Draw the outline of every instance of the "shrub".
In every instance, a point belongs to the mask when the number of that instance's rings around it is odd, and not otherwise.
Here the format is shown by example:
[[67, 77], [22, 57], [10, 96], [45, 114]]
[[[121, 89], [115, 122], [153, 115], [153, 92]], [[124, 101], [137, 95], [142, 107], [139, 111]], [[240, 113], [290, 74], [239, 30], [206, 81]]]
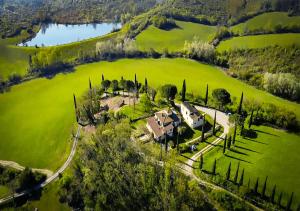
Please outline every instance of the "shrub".
[[194, 37], [193, 41], [190, 42], [186, 41], [185, 40], [184, 49], [184, 53], [190, 58], [203, 60], [209, 62], [213, 62], [215, 58], [215, 50], [214, 46], [206, 42], [201, 41], [201, 40], [198, 39], [200, 38]]

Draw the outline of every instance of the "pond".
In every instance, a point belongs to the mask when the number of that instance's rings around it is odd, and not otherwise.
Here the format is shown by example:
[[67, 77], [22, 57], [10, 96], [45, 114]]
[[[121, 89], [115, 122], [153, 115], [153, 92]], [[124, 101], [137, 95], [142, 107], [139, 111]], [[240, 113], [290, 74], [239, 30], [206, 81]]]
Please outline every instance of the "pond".
[[82, 24], [71, 25], [63, 24], [59, 24], [52, 23], [48, 24], [43, 24], [40, 30], [35, 37], [28, 41], [23, 43], [19, 44], [19, 46], [53, 46], [65, 44], [83, 40], [103, 35], [108, 34], [114, 30], [121, 28], [121, 24], [117, 23], [104, 23]]

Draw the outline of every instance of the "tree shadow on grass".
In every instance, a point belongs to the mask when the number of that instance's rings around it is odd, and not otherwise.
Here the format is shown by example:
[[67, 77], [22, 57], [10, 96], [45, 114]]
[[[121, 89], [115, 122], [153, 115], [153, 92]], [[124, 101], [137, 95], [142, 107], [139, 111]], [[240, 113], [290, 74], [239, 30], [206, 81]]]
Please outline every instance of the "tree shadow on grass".
[[246, 153], [242, 152], [235, 149], [230, 149], [230, 151], [235, 153], [247, 156], [250, 156]]
[[258, 141], [245, 137], [243, 138], [246, 139], [246, 140], [258, 143], [266, 145], [270, 145], [269, 144]]
[[258, 153], [259, 154], [263, 154], [254, 150], [249, 149], [244, 147], [238, 146], [234, 146], [237, 148], [245, 150], [252, 152]]
[[273, 136], [278, 137], [279, 137], [279, 136], [271, 133], [259, 130], [253, 130], [259, 133], [261, 133]]
[[188, 159], [189, 160], [191, 160], [195, 162], [199, 162], [195, 160], [190, 158], [191, 157], [186, 156], [181, 154], [180, 156], [181, 156]]
[[184, 165], [189, 166], [189, 167], [194, 169], [196, 168], [184, 162], [179, 160], [179, 164], [180, 163]]
[[55, 77], [56, 75], [60, 73], [65, 74], [73, 73], [75, 71], [74, 67], [70, 65], [67, 65], [62, 67], [50, 69], [45, 71], [46, 72], [40, 73], [40, 77], [45, 77], [43, 78], [51, 79]]
[[253, 163], [246, 160], [234, 157], [235, 156], [232, 156], [225, 154], [225, 156], [230, 158], [244, 162], [251, 164]]

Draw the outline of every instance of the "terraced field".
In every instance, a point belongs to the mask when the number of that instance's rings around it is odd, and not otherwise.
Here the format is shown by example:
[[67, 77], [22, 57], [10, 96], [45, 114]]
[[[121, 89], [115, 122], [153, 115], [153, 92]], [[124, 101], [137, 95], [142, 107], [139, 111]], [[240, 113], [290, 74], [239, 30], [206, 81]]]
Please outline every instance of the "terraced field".
[[179, 21], [176, 21], [177, 28], [170, 30], [162, 30], [155, 27], [151, 25], [145, 30], [138, 35], [136, 39], [138, 46], [140, 50], [144, 50], [146, 51], [152, 48], [159, 52], [163, 52], [167, 48], [170, 52], [174, 52], [182, 50], [184, 46], [185, 40], [192, 40], [195, 36], [204, 42], [208, 42], [212, 40], [215, 34], [216, 30], [216, 26], [209, 26], [195, 23]]
[[223, 41], [217, 46], [217, 51], [221, 52], [226, 51], [238, 49], [244, 49], [263, 48], [269, 46], [273, 46], [277, 45], [282, 46], [290, 46], [295, 45], [300, 46], [300, 34], [296, 33], [288, 33], [284, 34], [278, 34], [258, 35], [248, 36], [236, 37]]

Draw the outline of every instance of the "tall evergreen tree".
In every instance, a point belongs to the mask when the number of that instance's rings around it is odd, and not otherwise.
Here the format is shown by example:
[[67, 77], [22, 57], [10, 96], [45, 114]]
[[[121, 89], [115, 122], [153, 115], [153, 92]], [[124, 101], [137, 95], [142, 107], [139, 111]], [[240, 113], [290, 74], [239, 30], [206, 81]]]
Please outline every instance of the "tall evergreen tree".
[[216, 122], [216, 110], [215, 112], [214, 120], [213, 127], [213, 135], [215, 135], [215, 134], [216, 130], [215, 132]]
[[205, 121], [205, 116], [204, 114], [203, 121], [202, 129], [201, 138], [201, 142], [204, 142], [205, 134], [205, 125], [206, 119]]
[[267, 184], [268, 176], [267, 176], [264, 183], [262, 190], [262, 197], [265, 197], [266, 187], [267, 189]]
[[79, 121], [79, 120], [77, 108], [77, 103], [75, 94], [73, 94], [74, 105], [76, 118], [77, 124]]
[[251, 182], [249, 177], [247, 187], [249, 191], [250, 188], [250, 182]]
[[273, 204], [274, 202], [274, 201], [276, 193], [276, 186], [275, 184], [272, 190], [272, 193], [270, 199]]
[[90, 78], [89, 79], [89, 88], [91, 91], [92, 87], [92, 86]]
[[292, 193], [289, 200], [287, 204], [286, 210], [288, 211], [291, 210], [291, 204], [292, 206], [294, 192], [292, 192]]
[[145, 78], [145, 91], [147, 95], [148, 93], [148, 85], [147, 78]]
[[238, 109], [238, 114], [240, 115], [242, 111], [243, 97], [243, 92], [242, 92], [240, 101]]
[[234, 179], [234, 183], [238, 183], [237, 182], [239, 171], [240, 163], [239, 161], [237, 168]]
[[249, 121], [249, 126], [248, 124], [249, 129], [250, 129], [253, 123], [253, 118], [254, 110], [252, 110]]
[[226, 180], [230, 181], [228, 180], [230, 180], [231, 168], [231, 163], [230, 161], [226, 174]]
[[136, 88], [137, 86], [137, 77], [135, 73], [135, 77], [134, 82]]
[[223, 154], [225, 154], [226, 150], [226, 149], [227, 135], [225, 135], [223, 149]]
[[237, 123], [235, 123], [234, 130], [233, 138], [232, 143], [234, 146], [235, 144], [236, 139], [237, 127]]
[[[106, 80], [105, 79], [103, 73], [102, 76], [102, 81]], [[123, 78], [123, 77], [122, 76], [122, 78]]]
[[216, 173], [216, 160], [215, 158], [212, 169], [212, 174], [215, 175]]
[[243, 185], [244, 175], [244, 170], [243, 168], [239, 182], [239, 186], [242, 186]]
[[259, 178], [257, 178], [254, 188], [254, 193], [258, 193], [258, 192]]
[[283, 192], [281, 192], [278, 198], [278, 202], [277, 202], [280, 207], [281, 205], [281, 203]]
[[229, 136], [229, 138], [227, 142], [227, 149], [230, 149], [232, 140], [231, 136]]
[[181, 93], [181, 99], [183, 103], [185, 101], [186, 91], [186, 82], [184, 79]]
[[201, 171], [203, 168], [204, 160], [203, 159], [203, 155], [201, 152], [200, 158], [200, 162], [199, 167]]
[[208, 100], [208, 85], [207, 83], [206, 89], [205, 102], [205, 106], [207, 106]]

